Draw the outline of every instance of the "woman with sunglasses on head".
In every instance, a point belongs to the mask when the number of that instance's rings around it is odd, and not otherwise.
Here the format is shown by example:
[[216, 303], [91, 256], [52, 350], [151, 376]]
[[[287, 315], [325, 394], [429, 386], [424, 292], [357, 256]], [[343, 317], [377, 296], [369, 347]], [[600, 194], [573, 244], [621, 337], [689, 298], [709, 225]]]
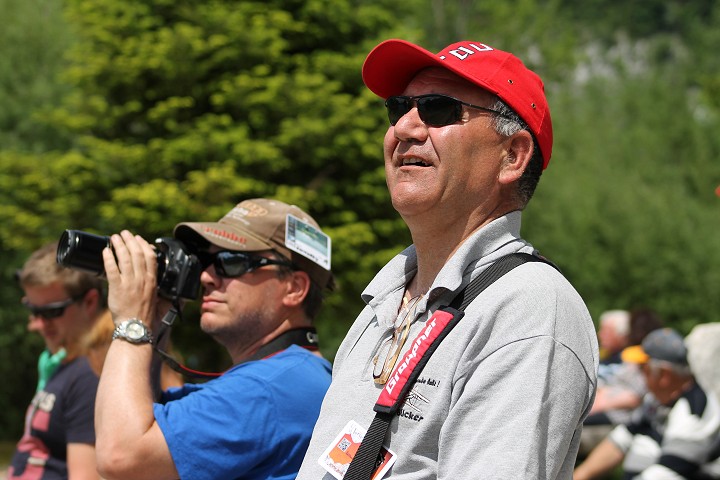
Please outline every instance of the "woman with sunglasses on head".
[[310, 216], [297, 207], [269, 199], [254, 199], [241, 202], [217, 222], [180, 223], [173, 233], [202, 262], [201, 328], [227, 350], [234, 365], [216, 379], [167, 390], [158, 398], [153, 398], [153, 348], [158, 340], [152, 332], [161, 332], [163, 307], [156, 294], [157, 258], [150, 243], [125, 231], [111, 237], [114, 252], [107, 248], [103, 255], [109, 286], [108, 303], [117, 327], [103, 367], [97, 399], [98, 465], [106, 479], [295, 479], [330, 379], [330, 363], [320, 355], [313, 321], [322, 305], [324, 290], [334, 287], [330, 264], [330, 240]]
[[24, 433], [12, 458], [8, 479], [99, 479], [95, 462], [94, 402], [98, 379], [83, 354], [82, 337], [93, 327], [104, 310], [103, 281], [95, 275], [66, 269], [56, 263], [57, 243], [51, 243], [34, 252], [16, 276], [24, 293], [22, 304], [29, 310], [29, 330], [39, 333], [44, 339], [46, 348], [41, 354], [38, 364], [39, 379], [36, 393], [27, 411]]
[[[479, 42], [459, 41], [435, 54], [404, 40], [388, 40], [372, 49], [361, 71], [366, 86], [384, 100], [390, 124], [384, 138], [385, 177], [392, 203], [409, 228], [414, 243], [390, 261], [362, 292], [366, 305], [342, 343], [334, 360], [333, 378], [298, 478], [302, 480], [363, 479], [396, 478], [406, 480], [451, 479], [571, 479], [583, 421], [589, 410], [595, 390], [598, 349], [592, 320], [582, 299], [557, 269], [537, 255], [533, 247], [520, 236], [521, 212], [526, 207], [552, 154], [552, 126], [542, 81], [515, 56]], [[465, 305], [464, 316], [447, 309], [472, 281], [483, 278], [506, 258], [532, 259], [499, 277]], [[358, 455], [340, 456], [348, 437], [358, 439], [365, 430], [367, 440], [353, 446]], [[378, 468], [374, 463], [378, 450], [384, 461]]]

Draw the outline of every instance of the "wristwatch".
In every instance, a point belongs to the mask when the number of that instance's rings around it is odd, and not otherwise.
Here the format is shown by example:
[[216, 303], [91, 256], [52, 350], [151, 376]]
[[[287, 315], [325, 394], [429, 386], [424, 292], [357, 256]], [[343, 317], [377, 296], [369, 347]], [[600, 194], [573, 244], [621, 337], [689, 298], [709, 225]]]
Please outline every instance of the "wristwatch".
[[119, 338], [134, 344], [152, 343], [152, 335], [150, 329], [146, 327], [140, 319], [134, 318], [123, 321], [116, 326], [112, 338], [115, 339]]

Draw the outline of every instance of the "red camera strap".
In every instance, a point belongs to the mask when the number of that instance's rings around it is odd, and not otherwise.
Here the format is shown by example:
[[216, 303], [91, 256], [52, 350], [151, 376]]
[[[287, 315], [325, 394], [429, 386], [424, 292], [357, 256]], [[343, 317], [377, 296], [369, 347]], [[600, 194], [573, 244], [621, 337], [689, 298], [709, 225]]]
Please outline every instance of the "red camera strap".
[[430, 357], [442, 341], [462, 317], [464, 313], [450, 307], [442, 307], [433, 314], [393, 372], [383, 389], [374, 408], [376, 414], [361, 444], [351, 462], [343, 480], [369, 480], [376, 467], [384, 438], [389, 427], [390, 423]]
[[412, 343], [408, 351], [394, 370], [383, 389], [374, 408], [375, 412], [395, 414], [432, 354], [447, 335], [462, 317], [464, 313], [449, 307], [440, 307], [427, 322], [423, 329]]

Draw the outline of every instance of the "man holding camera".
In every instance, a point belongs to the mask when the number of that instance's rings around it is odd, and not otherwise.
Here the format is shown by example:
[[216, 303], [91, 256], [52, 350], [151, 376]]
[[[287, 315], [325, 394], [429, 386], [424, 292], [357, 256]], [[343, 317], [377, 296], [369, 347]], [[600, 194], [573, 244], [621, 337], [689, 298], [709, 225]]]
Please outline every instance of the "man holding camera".
[[153, 394], [153, 333], [160, 329], [164, 303], [157, 295], [157, 258], [153, 247], [141, 238], [125, 231], [111, 237], [112, 248], [102, 252], [109, 285], [108, 302], [117, 328], [104, 365], [97, 397], [96, 420], [98, 467], [104, 478], [163, 479], [295, 478], [330, 381], [330, 363], [320, 356], [312, 323], [322, 303], [323, 290], [334, 286], [330, 265], [330, 241], [314, 220], [299, 208], [275, 200], [255, 199], [243, 201], [216, 223], [179, 223], [173, 233], [202, 261], [202, 284], [201, 327], [230, 353], [234, 365], [219, 378], [166, 391], [156, 403]]

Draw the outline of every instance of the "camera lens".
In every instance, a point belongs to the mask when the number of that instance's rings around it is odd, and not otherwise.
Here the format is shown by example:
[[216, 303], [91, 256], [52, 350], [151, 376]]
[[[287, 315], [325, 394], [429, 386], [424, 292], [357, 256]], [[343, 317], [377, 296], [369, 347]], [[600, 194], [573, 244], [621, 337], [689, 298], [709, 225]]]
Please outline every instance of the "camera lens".
[[103, 249], [110, 245], [109, 241], [109, 237], [97, 235], [77, 230], [65, 230], [59, 241], [57, 253], [57, 263], [64, 266], [88, 271], [97, 275], [104, 275], [104, 265], [102, 255]]

